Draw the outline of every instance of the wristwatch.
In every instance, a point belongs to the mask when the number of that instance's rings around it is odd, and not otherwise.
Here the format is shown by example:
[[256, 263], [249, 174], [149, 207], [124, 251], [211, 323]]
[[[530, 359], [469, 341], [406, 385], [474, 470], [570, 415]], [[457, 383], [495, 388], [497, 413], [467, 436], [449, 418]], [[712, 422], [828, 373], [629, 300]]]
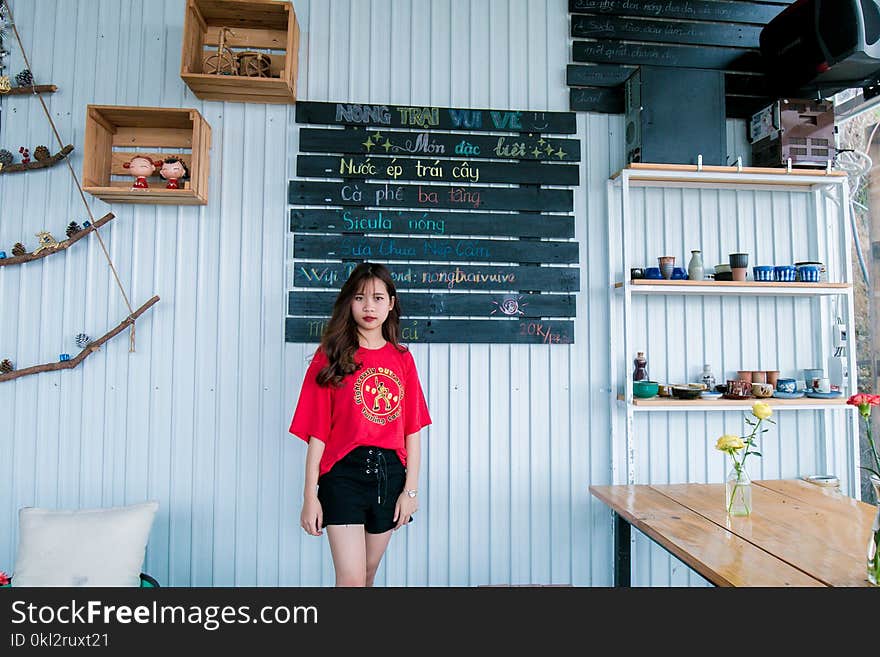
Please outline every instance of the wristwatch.
[[411, 498], [415, 498], [418, 494], [418, 490], [416, 489], [407, 489], [403, 491]]

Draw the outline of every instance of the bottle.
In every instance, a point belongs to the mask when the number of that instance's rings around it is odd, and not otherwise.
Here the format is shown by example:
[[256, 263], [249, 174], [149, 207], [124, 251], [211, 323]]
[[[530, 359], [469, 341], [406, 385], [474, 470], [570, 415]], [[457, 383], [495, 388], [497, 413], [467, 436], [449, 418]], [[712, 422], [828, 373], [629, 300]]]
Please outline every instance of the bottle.
[[701, 382], [706, 386], [706, 390], [710, 391], [714, 391], [716, 383], [709, 364], [704, 364], [702, 373]]
[[635, 368], [633, 374], [633, 380], [635, 381], [648, 380], [647, 361], [643, 352], [637, 352], [637, 356], [634, 360]]
[[692, 255], [688, 265], [688, 276], [689, 280], [704, 280], [704, 270], [702, 258], [700, 250], [691, 250]]

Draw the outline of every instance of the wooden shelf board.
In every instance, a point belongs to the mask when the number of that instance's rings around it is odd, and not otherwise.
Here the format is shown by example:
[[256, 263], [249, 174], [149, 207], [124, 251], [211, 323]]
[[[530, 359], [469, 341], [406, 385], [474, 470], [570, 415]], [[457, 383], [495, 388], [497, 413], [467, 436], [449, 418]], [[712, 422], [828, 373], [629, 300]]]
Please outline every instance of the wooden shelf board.
[[0, 93], [0, 95], [27, 95], [37, 93], [53, 93], [57, 90], [57, 86], [53, 84], [48, 85], [20, 86], [12, 87], [9, 92]]
[[[699, 399], [691, 400], [683, 400], [672, 398], [661, 398], [657, 397], [648, 399], [633, 398], [632, 403], [634, 410], [654, 410], [659, 411], [692, 410], [697, 411], [720, 410], [736, 410], [742, 408], [749, 408], [756, 402], [760, 401], [765, 402], [772, 407], [778, 407], [792, 409], [809, 409], [820, 410], [828, 408], [839, 408], [847, 406], [846, 402], [847, 396], [834, 399], [820, 399], [805, 397], [797, 399], [760, 398], [752, 398], [741, 400], [720, 399], [714, 400]], [[618, 395], [618, 401], [625, 402], [624, 395]]]
[[159, 187], [135, 191], [130, 191], [130, 183], [123, 187], [84, 187], [83, 190], [109, 203], [142, 203], [180, 205], [207, 205], [207, 199], [200, 198], [192, 189], [186, 189], [170, 190]]
[[656, 164], [652, 163], [633, 163], [612, 175], [611, 180], [619, 179], [625, 172], [632, 183], [647, 182], [705, 183], [768, 185], [808, 187], [826, 184], [839, 184], [846, 180], [846, 172], [793, 168], [790, 172], [783, 168], [720, 166], [704, 166], [699, 171], [696, 165]]
[[[705, 281], [645, 279], [630, 280], [632, 294], [692, 294], [715, 295], [727, 294], [784, 296], [791, 295], [833, 295], [846, 294], [852, 287], [849, 283], [807, 282], [767, 282], [745, 281]], [[623, 289], [625, 284], [619, 281], [615, 283], [615, 289]]]

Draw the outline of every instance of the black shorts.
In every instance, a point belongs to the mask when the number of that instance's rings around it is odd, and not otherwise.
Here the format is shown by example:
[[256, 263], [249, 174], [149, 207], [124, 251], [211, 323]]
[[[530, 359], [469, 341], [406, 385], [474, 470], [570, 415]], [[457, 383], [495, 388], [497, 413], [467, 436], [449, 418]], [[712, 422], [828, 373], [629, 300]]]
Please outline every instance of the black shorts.
[[383, 533], [395, 527], [394, 513], [397, 500], [404, 488], [406, 472], [405, 468], [394, 450], [362, 445], [348, 453], [318, 480], [318, 496], [323, 512], [323, 525], [363, 524], [367, 532], [373, 534]]

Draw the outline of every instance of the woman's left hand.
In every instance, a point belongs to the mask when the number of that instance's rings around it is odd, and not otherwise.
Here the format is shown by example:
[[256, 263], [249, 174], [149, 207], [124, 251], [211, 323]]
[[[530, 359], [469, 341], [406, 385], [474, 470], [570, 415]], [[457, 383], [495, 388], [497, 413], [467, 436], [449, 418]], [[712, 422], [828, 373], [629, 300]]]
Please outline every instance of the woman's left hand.
[[412, 516], [418, 508], [418, 501], [416, 497], [411, 497], [404, 492], [398, 498], [395, 508], [395, 512], [393, 520], [397, 523], [393, 529], [396, 530], [410, 521]]

